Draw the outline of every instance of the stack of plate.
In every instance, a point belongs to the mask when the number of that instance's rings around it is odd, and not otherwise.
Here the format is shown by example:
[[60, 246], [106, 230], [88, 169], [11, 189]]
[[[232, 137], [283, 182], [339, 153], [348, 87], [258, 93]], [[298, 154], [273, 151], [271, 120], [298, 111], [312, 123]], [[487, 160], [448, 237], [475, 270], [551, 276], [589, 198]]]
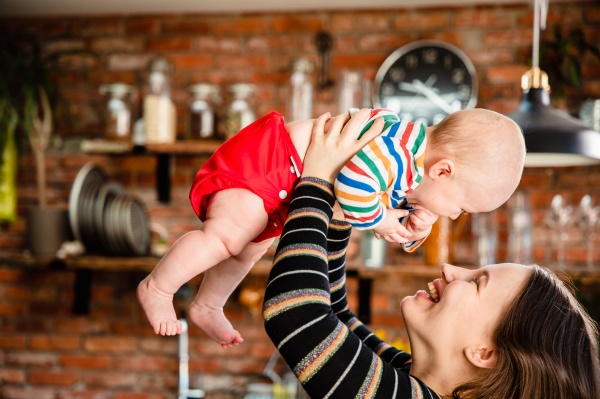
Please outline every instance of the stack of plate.
[[74, 181], [69, 198], [69, 217], [71, 228], [76, 239], [84, 245], [87, 252], [126, 256], [142, 256], [148, 254], [150, 246], [150, 233], [149, 222], [145, 205], [135, 197], [125, 194], [123, 187], [118, 183], [108, 180], [104, 172], [92, 163], [88, 163], [81, 168]]

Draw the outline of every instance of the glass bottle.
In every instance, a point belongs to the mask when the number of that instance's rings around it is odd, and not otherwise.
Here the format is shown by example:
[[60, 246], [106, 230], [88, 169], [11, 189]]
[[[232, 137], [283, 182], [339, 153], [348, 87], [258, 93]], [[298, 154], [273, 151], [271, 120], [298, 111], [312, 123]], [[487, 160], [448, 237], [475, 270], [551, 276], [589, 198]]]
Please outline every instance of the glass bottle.
[[230, 138], [246, 126], [255, 121], [256, 118], [255, 113], [250, 104], [250, 100], [255, 90], [255, 86], [248, 83], [238, 83], [230, 86], [229, 91], [232, 97], [231, 103], [228, 106], [224, 116], [223, 127], [223, 132], [226, 139]]
[[351, 108], [361, 108], [364, 102], [363, 95], [363, 80], [361, 75], [358, 71], [344, 70], [341, 73], [341, 81], [338, 92], [338, 113], [345, 113]]
[[159, 58], [151, 62], [147, 91], [144, 100], [144, 122], [145, 140], [147, 144], [166, 143], [171, 143], [175, 141], [176, 137], [176, 111], [175, 106], [170, 97], [170, 75], [172, 68], [171, 64], [167, 59]]
[[508, 202], [508, 207], [510, 214], [510, 219], [508, 241], [508, 261], [523, 264], [529, 264], [531, 261], [531, 213], [526, 194], [521, 191], [516, 191]]
[[219, 88], [215, 85], [202, 83], [193, 85], [188, 88], [193, 97], [189, 109], [189, 119], [190, 123], [189, 138], [193, 140], [202, 139], [215, 139], [216, 119], [215, 106], [219, 101]]
[[291, 87], [291, 94], [289, 100], [288, 121], [293, 121], [304, 120], [312, 118], [313, 90], [312, 74], [314, 67], [312, 62], [305, 58], [301, 58], [293, 62], [292, 70], [293, 70], [290, 81]]
[[129, 85], [121, 83], [113, 83], [100, 86], [99, 92], [104, 95], [108, 95], [103, 117], [105, 138], [110, 140], [127, 141], [131, 141], [131, 122], [130, 95], [134, 93], [134, 88]]
[[497, 230], [496, 217], [495, 212], [480, 212], [472, 215], [472, 231], [474, 235], [476, 256], [476, 266], [480, 267], [495, 263], [496, 257]]

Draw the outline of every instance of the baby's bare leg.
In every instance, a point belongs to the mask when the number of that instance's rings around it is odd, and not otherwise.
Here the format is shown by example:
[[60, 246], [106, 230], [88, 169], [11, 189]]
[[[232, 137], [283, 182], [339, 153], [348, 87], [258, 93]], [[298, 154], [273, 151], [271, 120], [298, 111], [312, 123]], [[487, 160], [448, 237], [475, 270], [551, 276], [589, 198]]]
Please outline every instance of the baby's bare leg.
[[185, 234], [171, 247], [149, 276], [140, 283], [137, 290], [138, 299], [156, 333], [163, 335], [173, 335], [181, 333], [181, 326], [172, 304], [173, 295], [184, 283], [228, 258], [241, 252], [243, 248], [266, 227], [267, 217], [261, 198], [246, 189], [228, 189], [216, 193], [210, 201], [206, 220], [201, 229]]
[[233, 256], [225, 260], [218, 265], [206, 271], [197, 295], [189, 308], [189, 318], [224, 348], [241, 343], [243, 340], [241, 336], [224, 316], [223, 307], [227, 299], [253, 266], [264, 254], [274, 239], [269, 239], [258, 243], [249, 243], [239, 255]]

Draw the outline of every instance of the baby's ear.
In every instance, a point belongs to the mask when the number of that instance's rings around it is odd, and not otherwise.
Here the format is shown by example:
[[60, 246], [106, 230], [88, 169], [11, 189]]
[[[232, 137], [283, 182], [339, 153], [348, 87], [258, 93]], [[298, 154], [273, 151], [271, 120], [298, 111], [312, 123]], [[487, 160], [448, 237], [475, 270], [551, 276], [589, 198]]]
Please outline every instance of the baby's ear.
[[447, 158], [443, 158], [435, 162], [429, 169], [428, 173], [429, 177], [433, 180], [443, 177], [450, 177], [454, 176], [455, 172], [455, 165], [453, 161]]
[[495, 350], [491, 348], [481, 347], [470, 347], [465, 349], [464, 353], [470, 363], [479, 368], [491, 368], [495, 366], [496, 361]]

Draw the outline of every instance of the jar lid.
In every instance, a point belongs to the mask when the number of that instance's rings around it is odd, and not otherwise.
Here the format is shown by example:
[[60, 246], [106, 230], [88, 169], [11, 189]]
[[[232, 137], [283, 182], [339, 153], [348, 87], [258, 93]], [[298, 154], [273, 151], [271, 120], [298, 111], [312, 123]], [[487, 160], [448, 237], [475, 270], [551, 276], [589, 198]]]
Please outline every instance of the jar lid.
[[205, 83], [201, 83], [197, 84], [191, 85], [188, 87], [188, 91], [194, 94], [215, 94], [219, 92], [219, 87], [216, 85]]
[[134, 87], [130, 85], [123, 83], [114, 83], [110, 84], [105, 84], [100, 86], [99, 90], [100, 94], [111, 94], [117, 96], [122, 96], [134, 92]]
[[250, 94], [253, 93], [256, 87], [255, 85], [248, 83], [237, 83], [229, 86], [229, 90], [230, 92], [245, 96]]

